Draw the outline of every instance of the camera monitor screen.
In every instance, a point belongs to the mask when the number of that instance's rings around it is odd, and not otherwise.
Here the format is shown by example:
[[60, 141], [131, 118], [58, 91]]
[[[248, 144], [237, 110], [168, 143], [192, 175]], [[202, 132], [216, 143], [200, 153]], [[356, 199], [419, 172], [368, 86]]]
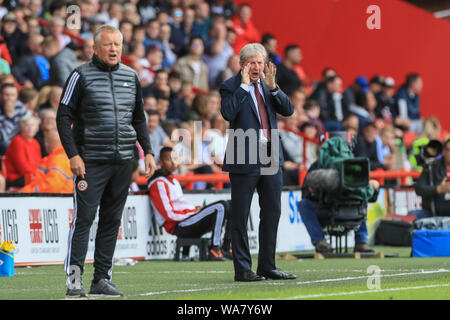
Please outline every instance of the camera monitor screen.
[[366, 187], [369, 182], [369, 164], [368, 159], [364, 158], [356, 158], [352, 159], [347, 159], [343, 161], [343, 171], [342, 182], [343, 186], [348, 187], [357, 188], [362, 187]]

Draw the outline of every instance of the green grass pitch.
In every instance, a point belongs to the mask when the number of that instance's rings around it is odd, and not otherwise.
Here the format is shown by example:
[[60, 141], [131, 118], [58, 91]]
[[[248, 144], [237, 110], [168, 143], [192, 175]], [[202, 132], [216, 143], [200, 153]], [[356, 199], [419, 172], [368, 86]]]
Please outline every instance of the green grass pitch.
[[[265, 299], [288, 300], [317, 299], [348, 300], [389, 300], [442, 299], [446, 300], [450, 298], [450, 258], [410, 258], [410, 248], [386, 247], [376, 247], [376, 250], [388, 253], [398, 253], [400, 257], [390, 258], [365, 258], [361, 259], [341, 258], [318, 260], [313, 259], [277, 260], [277, 267], [286, 272], [297, 274], [297, 280], [281, 281], [270, 280], [254, 283], [234, 282], [233, 265], [231, 261], [221, 262], [206, 262], [142, 261], [133, 266], [115, 266], [112, 280], [124, 294], [123, 300], [158, 300], [261, 300]], [[15, 268], [15, 277], [0, 277], [0, 300], [52, 300], [65, 299], [65, 284], [66, 278], [62, 265], [25, 268]], [[93, 269], [93, 265], [87, 264], [83, 281], [85, 289], [89, 290]], [[379, 278], [371, 271], [370, 266], [379, 272]], [[254, 271], [257, 259], [253, 255]]]

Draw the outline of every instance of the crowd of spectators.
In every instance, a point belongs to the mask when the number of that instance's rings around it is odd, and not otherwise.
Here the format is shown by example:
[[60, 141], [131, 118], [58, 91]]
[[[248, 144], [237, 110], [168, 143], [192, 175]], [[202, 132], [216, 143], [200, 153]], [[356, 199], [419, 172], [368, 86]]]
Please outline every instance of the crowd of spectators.
[[[371, 169], [398, 170], [415, 168], [410, 159], [415, 139], [442, 139], [444, 134], [437, 118], [421, 119], [420, 93], [423, 85], [420, 74], [408, 74], [396, 91], [396, 83], [390, 75], [358, 76], [348, 88], [343, 88], [343, 79], [334, 67], [324, 68], [321, 79], [315, 81], [309, 77], [302, 66], [302, 48], [296, 44], [287, 45], [280, 56], [275, 35], [261, 33], [252, 21], [252, 7], [247, 4], [237, 5], [231, 0], [134, 0], [130, 1], [88, 0], [75, 1], [55, 0], [5, 0], [0, 10], [0, 151], [1, 160], [0, 190], [22, 191], [24, 186], [37, 182], [40, 163], [59, 149], [54, 132], [56, 127], [55, 116], [65, 81], [75, 67], [92, 59], [94, 50], [93, 31], [100, 25], [107, 24], [117, 27], [123, 34], [123, 62], [135, 70], [141, 82], [151, 141], [156, 156], [163, 147], [173, 147], [180, 156], [180, 166], [177, 173], [212, 173], [221, 171], [226, 142], [227, 123], [220, 114], [220, 102], [219, 85], [240, 70], [239, 51], [246, 43], [259, 42], [266, 48], [269, 60], [277, 64], [277, 82], [281, 89], [289, 95], [295, 107], [294, 115], [288, 118], [279, 117], [279, 127], [286, 161], [284, 165], [284, 185], [299, 185], [299, 170], [308, 168], [316, 158], [320, 138], [326, 131], [347, 130], [354, 135], [356, 143], [355, 155], [370, 158]], [[67, 10], [74, 4], [80, 10]], [[50, 149], [44, 141], [53, 141]], [[196, 187], [201, 188], [209, 185], [198, 183]], [[65, 164], [61, 171], [68, 175]], [[72, 26], [78, 17], [81, 23]]]

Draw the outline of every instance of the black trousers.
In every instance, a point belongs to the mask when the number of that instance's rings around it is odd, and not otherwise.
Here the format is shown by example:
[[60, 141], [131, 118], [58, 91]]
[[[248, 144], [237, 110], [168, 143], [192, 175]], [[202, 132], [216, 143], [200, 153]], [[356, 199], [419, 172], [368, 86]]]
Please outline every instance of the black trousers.
[[74, 217], [69, 234], [68, 251], [65, 261], [66, 274], [70, 275], [70, 266], [75, 265], [80, 267], [82, 274], [89, 241], [89, 234], [99, 206], [99, 218], [95, 241], [94, 264], [94, 282], [104, 279], [111, 279], [112, 271], [112, 262], [119, 228], [123, 210], [127, 198], [133, 167], [131, 161], [117, 164], [91, 163], [85, 163], [86, 170], [85, 179], [77, 177], [74, 184]]
[[254, 192], [257, 191], [259, 196], [260, 215], [259, 230], [259, 247], [257, 271], [264, 272], [270, 271], [276, 269], [275, 262], [276, 243], [279, 219], [281, 214], [281, 192], [283, 180], [282, 168], [274, 175], [246, 174], [240, 174], [230, 173], [231, 189], [231, 229], [233, 254], [233, 258], [235, 273], [239, 273], [251, 270], [252, 266], [252, 262], [249, 248], [247, 227], [251, 204]]
[[[221, 242], [222, 229], [225, 224], [225, 230], [223, 242], [223, 247], [229, 249], [231, 242], [231, 224], [229, 211], [230, 211], [230, 200], [222, 200], [210, 204], [206, 206], [196, 214], [181, 222], [176, 227], [174, 233], [177, 237], [186, 238], [196, 238], [200, 237], [206, 233], [211, 231], [211, 246], [220, 246]], [[186, 255], [186, 252], [182, 253]]]

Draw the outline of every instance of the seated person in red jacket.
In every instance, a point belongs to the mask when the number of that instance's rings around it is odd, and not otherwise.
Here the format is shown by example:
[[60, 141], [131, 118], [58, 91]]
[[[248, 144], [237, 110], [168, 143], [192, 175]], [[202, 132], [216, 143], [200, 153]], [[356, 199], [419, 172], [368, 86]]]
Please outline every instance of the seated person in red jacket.
[[11, 187], [20, 188], [31, 181], [36, 171], [41, 159], [41, 151], [40, 146], [37, 140], [33, 138], [38, 129], [38, 121], [33, 115], [26, 115], [19, 120], [19, 134], [14, 137], [11, 142], [6, 151], [5, 157], [6, 155], [5, 163], [7, 175], [6, 178], [6, 187], [7, 189]]
[[[231, 240], [229, 212], [230, 205], [229, 200], [222, 201], [218, 201], [203, 207], [193, 205], [184, 197], [182, 188], [179, 182], [172, 174], [177, 168], [175, 161], [174, 163], [172, 148], [168, 147], [163, 147], [160, 152], [160, 156], [159, 160], [161, 168], [155, 172], [149, 181], [148, 187], [152, 205], [155, 215], [156, 221], [159, 225], [164, 227], [167, 232], [181, 238], [197, 238], [209, 232], [212, 233], [211, 240], [211, 244], [209, 248], [209, 260], [221, 261], [225, 260], [224, 256], [231, 259]], [[220, 245], [221, 239], [222, 229], [225, 224], [225, 232], [222, 246]], [[188, 253], [184, 247], [183, 253], [184, 259]]]

